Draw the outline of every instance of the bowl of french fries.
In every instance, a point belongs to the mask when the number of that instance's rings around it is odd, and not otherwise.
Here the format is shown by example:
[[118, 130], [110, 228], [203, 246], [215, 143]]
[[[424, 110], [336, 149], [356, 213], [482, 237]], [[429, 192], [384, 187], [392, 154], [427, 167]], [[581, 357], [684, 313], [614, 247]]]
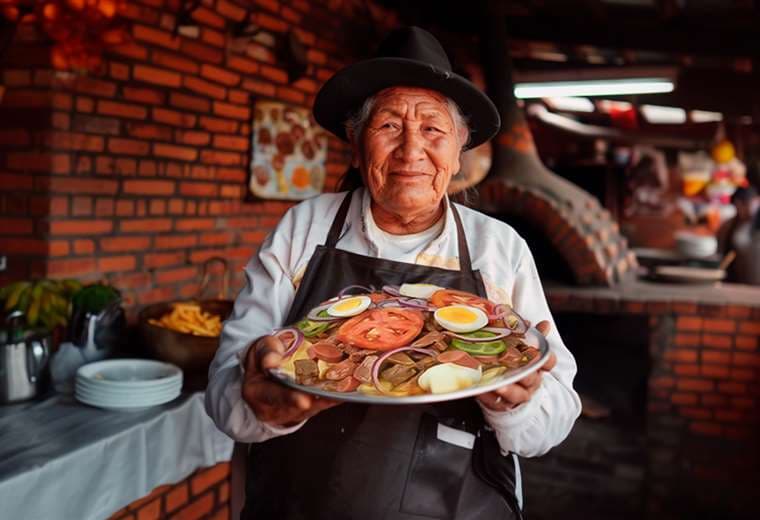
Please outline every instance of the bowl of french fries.
[[139, 326], [147, 347], [158, 359], [175, 364], [187, 372], [205, 373], [218, 347], [222, 324], [231, 312], [233, 301], [220, 299], [216, 300], [186, 301], [159, 303], [148, 306], [139, 313]]

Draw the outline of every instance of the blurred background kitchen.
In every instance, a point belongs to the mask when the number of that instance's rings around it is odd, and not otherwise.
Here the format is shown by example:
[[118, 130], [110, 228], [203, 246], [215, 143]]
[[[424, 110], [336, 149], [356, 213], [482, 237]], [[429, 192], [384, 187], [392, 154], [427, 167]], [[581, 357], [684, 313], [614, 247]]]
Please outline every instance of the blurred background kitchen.
[[[316, 91], [337, 68], [369, 54], [385, 32], [401, 24], [419, 24], [441, 39], [457, 69], [486, 90], [502, 113], [503, 127], [496, 139], [466, 154], [463, 171], [454, 179], [452, 196], [518, 228], [533, 250], [555, 318], [580, 367], [576, 382], [585, 409], [569, 439], [546, 456], [523, 463], [528, 518], [754, 518], [758, 468], [760, 383], [760, 131], [760, 7], [756, 0], [483, 0], [464, 2], [373, 0], [0, 0], [0, 453], [0, 503], [7, 518], [236, 518], [240, 496], [232, 443], [216, 431], [202, 408], [202, 393], [220, 326], [242, 281], [242, 267], [289, 206], [320, 192], [333, 191], [349, 160], [347, 147], [318, 128], [308, 114]], [[106, 359], [151, 358], [174, 366], [135, 361], [95, 366]]]

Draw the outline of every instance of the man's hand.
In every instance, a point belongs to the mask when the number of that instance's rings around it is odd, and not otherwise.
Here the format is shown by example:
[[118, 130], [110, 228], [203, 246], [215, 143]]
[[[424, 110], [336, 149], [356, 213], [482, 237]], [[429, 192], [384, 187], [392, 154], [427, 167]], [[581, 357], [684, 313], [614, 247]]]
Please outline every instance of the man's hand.
[[[477, 398], [484, 406], [491, 410], [500, 412], [507, 411], [529, 400], [540, 386], [543, 373], [551, 370], [555, 366], [557, 361], [554, 353], [550, 353], [549, 357], [541, 368], [517, 382], [499, 388], [493, 391], [479, 395]], [[548, 335], [551, 329], [550, 323], [546, 320], [537, 324], [536, 327], [544, 336]]]
[[273, 336], [264, 336], [258, 340], [249, 348], [245, 362], [246, 367], [242, 390], [243, 397], [259, 420], [274, 426], [284, 427], [293, 426], [323, 410], [339, 404], [339, 402], [309, 395], [305, 393], [293, 390], [270, 378], [267, 371], [277, 367], [282, 363], [285, 349], [281, 341]]

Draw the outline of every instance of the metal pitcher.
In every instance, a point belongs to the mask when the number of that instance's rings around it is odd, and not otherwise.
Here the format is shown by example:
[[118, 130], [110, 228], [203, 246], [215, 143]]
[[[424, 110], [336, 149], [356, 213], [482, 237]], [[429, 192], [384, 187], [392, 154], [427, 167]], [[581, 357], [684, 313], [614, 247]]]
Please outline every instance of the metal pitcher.
[[23, 313], [17, 311], [8, 315], [6, 330], [0, 330], [0, 405], [30, 399], [42, 393], [45, 382], [44, 376], [50, 353], [50, 337], [45, 331], [29, 330], [23, 330]]

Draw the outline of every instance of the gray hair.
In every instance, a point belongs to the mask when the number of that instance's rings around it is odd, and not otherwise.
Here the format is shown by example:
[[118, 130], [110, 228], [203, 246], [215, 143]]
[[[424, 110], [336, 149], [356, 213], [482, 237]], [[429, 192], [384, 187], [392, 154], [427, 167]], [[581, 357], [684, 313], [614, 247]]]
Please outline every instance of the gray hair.
[[[371, 114], [373, 108], [377, 98], [373, 95], [365, 100], [361, 108], [349, 116], [344, 124], [349, 141], [353, 141], [360, 136]], [[465, 150], [469, 144], [471, 131], [467, 119], [462, 113], [458, 105], [451, 99], [446, 96], [446, 104], [455, 126], [455, 133], [459, 139], [461, 129], [466, 129], [466, 136], [464, 140], [461, 144], [461, 149]]]

